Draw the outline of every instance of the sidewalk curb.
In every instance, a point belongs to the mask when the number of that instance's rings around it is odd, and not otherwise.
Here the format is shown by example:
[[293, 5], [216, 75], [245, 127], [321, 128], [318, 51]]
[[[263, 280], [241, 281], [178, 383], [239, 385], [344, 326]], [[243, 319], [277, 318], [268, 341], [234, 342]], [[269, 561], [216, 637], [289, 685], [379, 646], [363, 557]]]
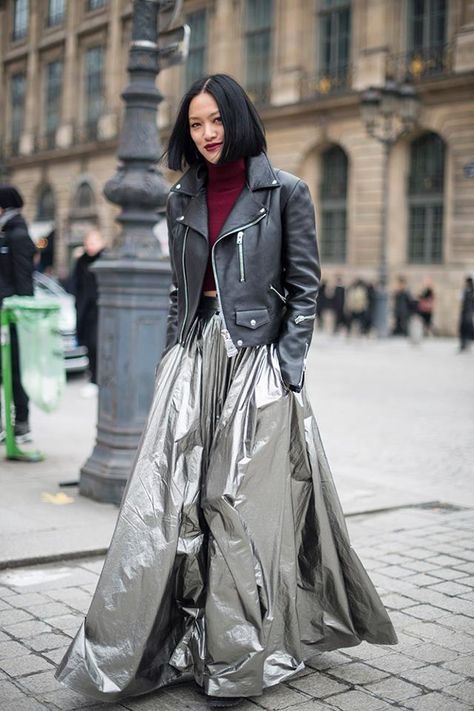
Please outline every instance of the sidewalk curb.
[[5, 570], [11, 568], [24, 567], [34, 565], [39, 565], [64, 561], [93, 557], [98, 557], [106, 555], [108, 548], [99, 548], [87, 550], [41, 556], [35, 556], [28, 558], [15, 559], [2, 561], [0, 559], [0, 570]]
[[[79, 559], [84, 558], [105, 556], [108, 551], [108, 547], [92, 548], [88, 550], [84, 550], [53, 554], [28, 557], [9, 560], [0, 560], [0, 570], [59, 562]], [[422, 509], [441, 509], [449, 512], [464, 511], [468, 511], [472, 508], [468, 506], [463, 507], [436, 500], [417, 503], [397, 505], [390, 507], [371, 508], [363, 510], [345, 513], [343, 518], [348, 519], [363, 516], [368, 516], [394, 512], [403, 510]]]

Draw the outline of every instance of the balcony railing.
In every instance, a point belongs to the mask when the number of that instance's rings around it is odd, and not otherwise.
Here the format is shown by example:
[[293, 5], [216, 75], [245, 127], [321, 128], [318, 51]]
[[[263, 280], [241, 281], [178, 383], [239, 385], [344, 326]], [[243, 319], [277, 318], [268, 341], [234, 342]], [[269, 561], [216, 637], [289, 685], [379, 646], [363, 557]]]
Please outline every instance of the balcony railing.
[[257, 84], [247, 84], [247, 88], [246, 90], [251, 100], [258, 105], [268, 105], [271, 101], [271, 85], [270, 81], [266, 82], [262, 82]]
[[16, 156], [18, 156], [20, 152], [20, 137], [16, 138], [16, 137], [11, 140], [9, 144], [7, 144], [7, 148], [6, 151], [7, 155]]
[[58, 25], [63, 24], [65, 16], [64, 8], [60, 8], [62, 9], [57, 9], [52, 11], [48, 13], [47, 20], [47, 27], [53, 27]]
[[52, 131], [47, 131], [47, 132], [44, 137], [44, 143], [43, 147], [50, 150], [56, 148], [56, 130], [50, 130]]
[[418, 81], [450, 74], [453, 72], [453, 48], [452, 44], [446, 44], [412, 50], [401, 54], [387, 56], [387, 74], [400, 81], [409, 80], [414, 81]]
[[86, 140], [98, 140], [98, 124], [99, 120], [98, 119], [91, 119], [87, 121], [84, 127], [84, 136]]
[[321, 97], [344, 93], [351, 89], [352, 83], [352, 65], [342, 65], [330, 71], [321, 71], [313, 75], [305, 74], [301, 77], [300, 86], [301, 98]]

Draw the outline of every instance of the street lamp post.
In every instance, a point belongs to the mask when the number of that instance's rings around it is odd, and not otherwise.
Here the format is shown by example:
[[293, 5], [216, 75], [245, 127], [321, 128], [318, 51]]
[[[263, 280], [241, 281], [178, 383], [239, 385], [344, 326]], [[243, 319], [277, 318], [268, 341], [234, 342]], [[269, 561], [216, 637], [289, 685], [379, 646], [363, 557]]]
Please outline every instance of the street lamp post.
[[379, 257], [378, 276], [379, 285], [376, 294], [376, 299], [374, 321], [376, 330], [379, 337], [387, 337], [389, 330], [388, 260], [388, 221], [387, 217], [389, 202], [389, 178], [388, 174], [391, 149], [401, 136], [411, 131], [415, 127], [418, 111], [418, 99], [414, 87], [410, 83], [406, 82], [401, 85], [391, 78], [387, 77], [384, 86], [376, 88], [372, 87], [363, 92], [361, 100], [361, 115], [368, 134], [380, 142], [383, 148], [382, 203], [381, 237]]
[[99, 401], [96, 443], [92, 453], [80, 471], [80, 493], [100, 501], [119, 503], [130, 471], [152, 397], [155, 368], [164, 347], [169, 297], [170, 265], [152, 231], [158, 220], [158, 210], [164, 208], [168, 186], [157, 166], [161, 153], [157, 124], [157, 109], [162, 97], [156, 86], [156, 78], [161, 65], [173, 63], [163, 58], [171, 47], [159, 48], [158, 18], [170, 20], [180, 3], [163, 0], [133, 0], [133, 27], [128, 66], [130, 82], [124, 91], [125, 113], [118, 153], [121, 162], [114, 176], [106, 183], [104, 191], [107, 198], [122, 208], [117, 220], [121, 227], [120, 237], [96, 264], [95, 270], [99, 289], [99, 351], [98, 355]]

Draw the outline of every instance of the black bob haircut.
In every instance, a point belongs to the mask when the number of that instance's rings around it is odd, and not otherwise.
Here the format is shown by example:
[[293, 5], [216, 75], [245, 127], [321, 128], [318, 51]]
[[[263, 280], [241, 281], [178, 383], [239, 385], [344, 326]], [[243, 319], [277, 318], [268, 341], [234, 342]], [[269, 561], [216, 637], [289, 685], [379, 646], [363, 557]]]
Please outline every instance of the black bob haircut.
[[185, 166], [191, 166], [204, 162], [191, 137], [189, 125], [189, 106], [193, 98], [202, 93], [208, 93], [213, 96], [218, 106], [224, 130], [224, 145], [218, 164], [222, 164], [235, 160], [257, 155], [266, 150], [265, 131], [261, 120], [255, 108], [242, 87], [231, 76], [224, 74], [214, 74], [202, 78], [194, 82], [183, 98], [178, 113], [168, 144], [167, 161], [169, 168], [173, 170], [184, 170]]

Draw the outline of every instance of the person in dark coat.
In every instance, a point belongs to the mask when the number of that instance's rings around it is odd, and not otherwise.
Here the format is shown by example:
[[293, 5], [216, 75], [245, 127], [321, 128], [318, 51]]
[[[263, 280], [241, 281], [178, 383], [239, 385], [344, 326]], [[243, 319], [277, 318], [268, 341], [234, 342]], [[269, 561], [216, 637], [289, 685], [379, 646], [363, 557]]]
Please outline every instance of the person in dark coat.
[[[4, 298], [15, 295], [24, 296], [33, 296], [33, 262], [36, 249], [29, 235], [27, 226], [21, 212], [24, 202], [20, 193], [13, 185], [0, 185], [0, 309]], [[29, 400], [22, 386], [21, 379], [18, 337], [16, 327], [12, 323], [10, 327], [11, 347], [13, 400], [15, 411], [15, 419], [14, 432], [17, 443], [31, 442], [31, 436], [29, 422]], [[5, 438], [0, 419], [0, 441]]]
[[[79, 344], [87, 347], [88, 351], [90, 376], [92, 384], [97, 385], [97, 365], [98, 297], [97, 282], [95, 274], [89, 269], [103, 252], [105, 244], [100, 232], [94, 228], [87, 233], [84, 240], [84, 252], [78, 259], [75, 265], [71, 281], [71, 290], [76, 299], [77, 328], [77, 336]], [[86, 389], [83, 394], [89, 394]]]
[[375, 309], [376, 295], [376, 290], [374, 284], [371, 282], [367, 282], [366, 285], [368, 302], [368, 306], [366, 312], [364, 320], [363, 329], [363, 334], [370, 334], [374, 324]]
[[337, 333], [342, 326], [343, 329], [346, 325], [345, 306], [345, 287], [341, 276], [337, 276], [333, 299], [334, 321], [334, 333]]
[[395, 324], [391, 335], [398, 335], [407, 336], [409, 320], [413, 309], [413, 299], [407, 287], [406, 279], [401, 275], [397, 280], [397, 284], [394, 295], [394, 316]]
[[460, 344], [460, 351], [467, 351], [470, 341], [474, 340], [474, 283], [472, 277], [466, 277], [462, 297], [459, 328]]
[[325, 311], [327, 311], [329, 307], [327, 293], [327, 284], [324, 280], [321, 281], [317, 299], [316, 310], [318, 325], [322, 330], [324, 326], [324, 315]]
[[367, 285], [363, 279], [357, 278], [347, 290], [345, 305], [346, 309], [347, 329], [348, 336], [351, 332], [353, 323], [358, 321], [360, 333], [365, 335], [366, 329], [367, 312], [369, 307], [369, 301]]
[[422, 318], [425, 337], [426, 336], [433, 335], [433, 329], [432, 322], [433, 316], [435, 295], [432, 281], [429, 277], [424, 280], [423, 288], [418, 297], [417, 304], [417, 314]]

